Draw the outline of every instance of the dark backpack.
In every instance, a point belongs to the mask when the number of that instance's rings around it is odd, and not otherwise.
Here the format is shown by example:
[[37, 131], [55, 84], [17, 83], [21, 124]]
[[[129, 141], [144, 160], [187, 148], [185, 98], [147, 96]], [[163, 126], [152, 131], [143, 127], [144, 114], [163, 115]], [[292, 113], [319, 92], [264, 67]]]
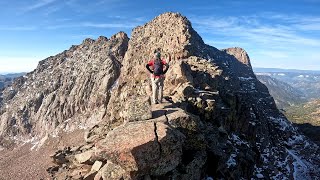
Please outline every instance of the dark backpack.
[[155, 76], [159, 76], [163, 74], [164, 74], [163, 71], [163, 64], [161, 60], [154, 60], [154, 66], [153, 73]]

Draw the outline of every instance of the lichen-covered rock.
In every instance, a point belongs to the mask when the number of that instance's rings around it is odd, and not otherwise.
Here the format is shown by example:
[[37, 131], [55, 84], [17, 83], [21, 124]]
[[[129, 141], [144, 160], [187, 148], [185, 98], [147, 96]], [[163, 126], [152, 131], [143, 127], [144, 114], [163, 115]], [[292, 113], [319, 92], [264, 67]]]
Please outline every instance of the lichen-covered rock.
[[125, 110], [122, 111], [123, 115], [122, 116], [125, 120], [126, 121], [130, 122], [133, 121], [143, 120], [147, 120], [152, 118], [151, 103], [150, 98], [148, 97], [136, 97], [133, 99], [131, 99], [126, 103]]
[[107, 164], [104, 165], [98, 173], [100, 177], [104, 180], [118, 180], [122, 179], [125, 180], [130, 179], [130, 178], [125, 170], [120, 167], [119, 165], [115, 164], [110, 161], [108, 161]]

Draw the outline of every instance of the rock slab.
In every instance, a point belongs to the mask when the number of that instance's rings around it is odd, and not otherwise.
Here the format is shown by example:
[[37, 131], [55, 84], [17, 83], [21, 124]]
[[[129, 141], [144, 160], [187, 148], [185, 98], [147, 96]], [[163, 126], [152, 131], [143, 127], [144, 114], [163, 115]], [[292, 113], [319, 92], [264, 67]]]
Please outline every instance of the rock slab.
[[144, 174], [161, 175], [174, 169], [181, 161], [182, 149], [182, 145], [185, 137], [178, 131], [161, 122], [146, 121], [148, 122], [139, 122], [131, 123], [121, 127], [119, 127], [108, 134], [106, 138], [98, 142], [96, 145], [98, 153], [103, 157], [122, 167], [127, 172], [134, 177]]

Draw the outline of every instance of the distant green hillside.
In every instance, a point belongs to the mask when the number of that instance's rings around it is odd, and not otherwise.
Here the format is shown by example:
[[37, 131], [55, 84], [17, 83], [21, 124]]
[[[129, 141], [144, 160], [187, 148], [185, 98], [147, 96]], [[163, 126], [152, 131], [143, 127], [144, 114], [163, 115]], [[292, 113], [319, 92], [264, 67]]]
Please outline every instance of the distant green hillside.
[[296, 106], [292, 106], [287, 108], [285, 114], [289, 120], [296, 124], [304, 134], [319, 144], [320, 144], [320, 99], [313, 101]]

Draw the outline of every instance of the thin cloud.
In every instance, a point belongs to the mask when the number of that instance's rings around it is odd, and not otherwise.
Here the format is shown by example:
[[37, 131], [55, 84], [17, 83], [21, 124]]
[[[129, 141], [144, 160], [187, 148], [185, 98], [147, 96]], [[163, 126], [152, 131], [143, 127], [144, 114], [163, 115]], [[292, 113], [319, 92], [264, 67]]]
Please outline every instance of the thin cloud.
[[59, 29], [76, 28], [82, 27], [83, 28], [117, 28], [121, 29], [121, 28], [125, 29], [129, 28], [133, 28], [139, 25], [138, 23], [104, 23], [86, 22], [81, 22], [83, 23], [71, 24], [67, 24], [51, 25], [46, 27], [46, 29], [53, 30]]
[[305, 16], [299, 15], [287, 15], [272, 13], [265, 13], [264, 15], [269, 19], [281, 21], [292, 26], [293, 27], [298, 30], [307, 31], [316, 31], [320, 30], [320, 17], [316, 16], [309, 16], [303, 15]]
[[125, 2], [121, 2], [120, 4], [119, 0], [108, 0], [90, 1], [86, 1], [78, 2], [81, 0], [68, 0], [64, 2], [70, 9], [71, 10], [79, 13], [86, 14], [92, 14], [92, 12], [102, 12], [104, 13], [113, 9], [114, 8], [118, 8], [122, 6], [127, 6]]
[[63, 29], [68, 28], [72, 28], [77, 27], [77, 26], [69, 24], [66, 24], [62, 25], [50, 25], [46, 27], [44, 27], [45, 29], [52, 30]]
[[23, 12], [25, 13], [31, 11], [44, 7], [56, 1], [57, 0], [40, 0], [36, 2], [35, 3], [28, 6], [24, 8]]
[[34, 26], [29, 26], [31, 27], [25, 26], [17, 26], [15, 27], [0, 27], [0, 31], [32, 31], [38, 29]]
[[[275, 24], [277, 25], [269, 24], [264, 24], [259, 18], [251, 19], [251, 21], [247, 20], [253, 17], [239, 17], [241, 18], [233, 17], [227, 18], [193, 18], [192, 22], [201, 32], [209, 34], [215, 34], [232, 37], [240, 37], [243, 41], [248, 40], [262, 45], [269, 44], [274, 44], [278, 46], [282, 46], [286, 44], [297, 44], [297, 43], [310, 46], [320, 46], [320, 42], [319, 39], [310, 38], [306, 36], [301, 35], [302, 25], [298, 29], [298, 24], [287, 25], [283, 24]], [[318, 28], [318, 24], [309, 24], [308, 27], [314, 29]], [[304, 29], [308, 28], [305, 25]], [[254, 23], [248, 23], [252, 21]]]
[[137, 26], [137, 24], [120, 23], [116, 24], [118, 23], [98, 23], [86, 22], [80, 25], [83, 27], [87, 27], [100, 28], [132, 28]]
[[[314, 16], [291, 15], [291, 16], [273, 13], [267, 13], [269, 14], [233, 17], [202, 17], [196, 16], [190, 18], [195, 28], [201, 34], [207, 37], [207, 43], [211, 44], [220, 48], [226, 46], [239, 46], [245, 48], [249, 53], [253, 66], [258, 66], [269, 67], [272, 62], [272, 66], [287, 67], [294, 67], [301, 66], [301, 59], [304, 63], [302, 66], [314, 69], [320, 69], [319, 60], [319, 53], [315, 53], [320, 49], [320, 38], [318, 30], [320, 29], [320, 17]], [[226, 43], [219, 41], [223, 41], [226, 39]]]
[[55, 13], [61, 9], [61, 7], [59, 6], [52, 6], [50, 7], [49, 7], [45, 10], [44, 15], [47, 16], [51, 15], [51, 14]]
[[285, 52], [280, 51], [276, 51], [266, 50], [268, 51], [263, 51], [259, 53], [262, 55], [267, 56], [273, 58], [287, 58], [291, 56], [289, 55]]
[[320, 31], [320, 20], [319, 22], [310, 24], [304, 23], [302, 23], [295, 26], [301, 30], [308, 31]]

